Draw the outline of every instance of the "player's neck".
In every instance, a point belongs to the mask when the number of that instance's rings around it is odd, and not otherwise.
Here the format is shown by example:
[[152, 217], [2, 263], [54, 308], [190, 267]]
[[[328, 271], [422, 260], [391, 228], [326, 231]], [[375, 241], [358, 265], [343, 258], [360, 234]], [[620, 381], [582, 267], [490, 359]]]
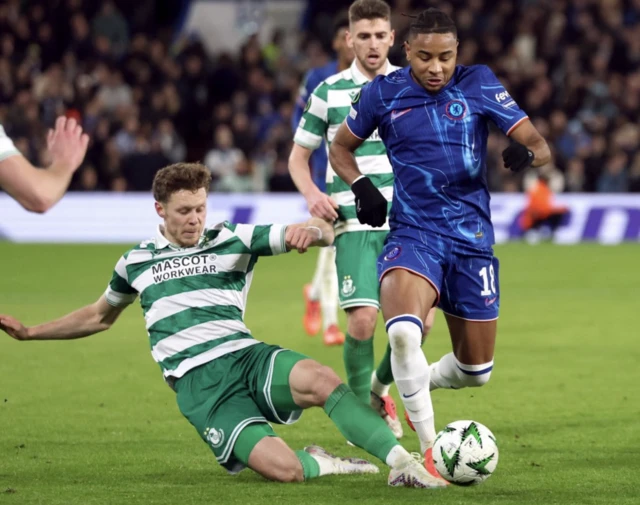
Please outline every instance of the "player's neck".
[[377, 75], [386, 75], [387, 70], [389, 63], [388, 58], [385, 62], [384, 65], [374, 72], [370, 72], [366, 70], [359, 60], [355, 59], [356, 66], [361, 73], [371, 82]]
[[190, 246], [186, 245], [183, 245], [174, 237], [169, 233], [167, 229], [164, 225], [160, 225], [160, 231], [161, 233], [164, 237], [170, 244], [172, 246], [175, 248], [186, 248]]

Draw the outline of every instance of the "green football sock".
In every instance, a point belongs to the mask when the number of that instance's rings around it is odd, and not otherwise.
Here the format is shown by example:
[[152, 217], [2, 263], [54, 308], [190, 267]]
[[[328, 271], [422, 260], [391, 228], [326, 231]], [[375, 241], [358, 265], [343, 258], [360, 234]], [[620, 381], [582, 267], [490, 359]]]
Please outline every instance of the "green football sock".
[[399, 444], [395, 437], [381, 417], [367, 404], [363, 404], [350, 389], [347, 385], [341, 384], [331, 393], [324, 405], [324, 410], [347, 440], [386, 463], [387, 457], [392, 449]]
[[368, 405], [370, 401], [371, 377], [373, 369], [374, 355], [373, 338], [362, 341], [355, 339], [347, 334], [343, 352], [345, 367], [349, 386], [355, 395], [363, 402]]
[[391, 367], [391, 348], [389, 344], [388, 344], [383, 358], [382, 359], [376, 370], [376, 375], [378, 379], [382, 384], [389, 385], [393, 382], [393, 375]]
[[316, 478], [320, 476], [320, 467], [317, 461], [309, 454], [303, 450], [296, 450], [295, 453], [301, 464], [305, 481], [311, 479]]

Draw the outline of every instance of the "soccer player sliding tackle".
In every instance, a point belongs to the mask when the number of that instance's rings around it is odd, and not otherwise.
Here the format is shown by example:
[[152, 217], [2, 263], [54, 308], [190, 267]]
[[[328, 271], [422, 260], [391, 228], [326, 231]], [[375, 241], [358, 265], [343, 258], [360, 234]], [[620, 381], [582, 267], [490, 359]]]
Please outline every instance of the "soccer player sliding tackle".
[[[458, 40], [455, 24], [444, 12], [432, 8], [422, 12], [412, 24], [405, 46], [409, 66], [386, 76], [380, 76], [367, 85], [353, 102], [351, 111], [330, 145], [330, 163], [335, 171], [354, 193], [358, 220], [375, 227], [383, 226], [386, 220], [387, 201], [373, 182], [359, 170], [353, 153], [377, 128], [394, 170], [394, 194], [389, 218], [390, 231], [378, 261], [378, 273], [381, 283], [381, 306], [391, 347], [391, 364], [394, 378], [409, 417], [419, 437], [426, 468], [436, 477], [431, 452], [436, 433], [430, 390], [439, 388], [456, 389], [481, 386], [487, 383], [492, 372], [499, 303], [499, 263], [493, 254], [494, 234], [490, 217], [489, 196], [486, 180], [486, 153], [489, 122], [493, 122], [514, 141], [503, 153], [504, 166], [514, 171], [546, 164], [550, 159], [550, 151], [545, 141], [489, 68], [482, 65], [464, 66], [456, 64]], [[445, 313], [453, 351], [429, 366], [420, 348], [423, 323], [429, 310], [436, 305]]]
[[316, 217], [300, 224], [259, 226], [224, 223], [205, 229], [207, 195], [212, 176], [204, 165], [181, 163], [161, 169], [156, 175], [153, 184], [156, 211], [162, 222], [154, 237], [127, 251], [118, 261], [106, 290], [97, 301], [55, 320], [30, 327], [7, 315], [0, 315], [0, 328], [19, 341], [64, 340], [87, 337], [110, 328], [122, 312], [139, 294], [154, 360], [158, 363], [168, 384], [176, 393], [179, 408], [214, 454], [218, 462], [231, 473], [236, 473], [247, 466], [266, 478], [283, 482], [301, 481], [329, 474], [378, 473], [378, 468], [365, 460], [335, 457], [315, 445], [295, 452], [276, 435], [269, 423], [288, 424], [295, 422], [306, 408], [321, 407], [346, 438], [390, 466], [389, 484], [394, 486], [427, 487], [432, 477], [398, 442], [383, 420], [357, 398], [332, 370], [300, 354], [255, 340], [244, 322], [245, 307], [254, 268], [259, 257], [284, 253], [293, 249], [304, 252], [311, 246], [327, 247], [333, 243], [334, 233], [331, 225]]

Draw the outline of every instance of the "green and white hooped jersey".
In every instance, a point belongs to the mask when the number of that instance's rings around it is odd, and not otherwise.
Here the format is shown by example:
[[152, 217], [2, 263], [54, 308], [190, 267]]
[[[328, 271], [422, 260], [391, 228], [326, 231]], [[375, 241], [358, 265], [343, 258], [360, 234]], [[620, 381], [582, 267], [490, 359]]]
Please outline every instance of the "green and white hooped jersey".
[[131, 304], [139, 294], [149, 336], [152, 357], [160, 366], [165, 377], [181, 378], [187, 371], [229, 353], [257, 344], [243, 320], [254, 267], [259, 257], [278, 254], [286, 252], [285, 234], [286, 226], [233, 224], [225, 222], [205, 230], [198, 245], [187, 248], [180, 248], [169, 243], [158, 228], [157, 237], [142, 243], [124, 254], [118, 262], [105, 294], [108, 303], [119, 308]]
[[[293, 141], [303, 147], [314, 150], [320, 147], [323, 138], [326, 138], [328, 149], [340, 126], [352, 111], [351, 104], [359, 98], [360, 89], [367, 83], [367, 79], [357, 67], [355, 60], [350, 68], [332, 76], [321, 83], [310, 96]], [[390, 206], [393, 194], [393, 171], [387, 156], [386, 150], [377, 130], [355, 151], [356, 161], [361, 172], [369, 177], [386, 198]], [[352, 231], [375, 230], [389, 230], [388, 221], [382, 228], [375, 228], [359, 223], [356, 216], [354, 196], [348, 184], [341, 180], [328, 162], [326, 174], [327, 193], [335, 199], [339, 206], [340, 219], [336, 223], [335, 228], [336, 234]], [[398, 69], [387, 61], [386, 73], [388, 74]]]
[[4, 128], [0, 124], [0, 161], [12, 156], [20, 154], [13, 142], [6, 134]]

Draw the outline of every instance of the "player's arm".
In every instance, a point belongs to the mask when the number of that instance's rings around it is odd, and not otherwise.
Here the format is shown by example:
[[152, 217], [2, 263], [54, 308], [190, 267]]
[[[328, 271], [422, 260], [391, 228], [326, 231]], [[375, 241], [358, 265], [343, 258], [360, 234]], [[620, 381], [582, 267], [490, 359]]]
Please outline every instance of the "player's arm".
[[329, 160], [333, 169], [340, 178], [350, 185], [355, 196], [356, 212], [359, 221], [364, 224], [368, 224], [375, 227], [380, 227], [386, 222], [387, 210], [387, 201], [370, 179], [362, 174], [358, 167], [355, 157], [355, 152], [365, 140], [374, 132], [378, 125], [378, 120], [371, 102], [373, 98], [372, 86], [375, 81], [362, 88], [361, 92], [353, 99], [351, 110], [345, 121], [340, 127], [330, 146]]
[[101, 332], [110, 328], [127, 306], [116, 307], [107, 302], [104, 294], [95, 302], [55, 320], [30, 327], [26, 327], [18, 320], [10, 316], [0, 314], [0, 328], [15, 339], [23, 341], [32, 340], [62, 340], [82, 338]]
[[[282, 254], [295, 249], [303, 253], [310, 247], [324, 247], [333, 244], [334, 238], [333, 224], [319, 218], [313, 217], [304, 222], [285, 225], [281, 224], [259, 225], [224, 223], [225, 227], [233, 232], [255, 256], [270, 256]], [[123, 302], [128, 300], [124, 298]]]
[[[551, 152], [548, 144], [529, 119], [525, 119], [518, 125], [513, 130], [510, 134], [510, 138], [520, 145], [527, 149], [526, 158], [521, 148], [515, 148], [515, 152], [511, 145], [504, 153], [512, 149], [511, 155], [514, 159], [515, 168], [517, 168], [518, 161], [526, 163], [530, 152], [533, 159], [530, 166], [536, 167], [544, 165], [551, 161]], [[505, 159], [505, 164], [509, 160]]]
[[338, 206], [336, 202], [318, 188], [311, 176], [309, 162], [312, 152], [320, 147], [326, 134], [328, 127], [327, 84], [321, 83], [309, 97], [302, 116], [295, 132], [293, 147], [289, 159], [289, 171], [293, 181], [297, 188], [304, 197], [312, 216], [332, 221], [338, 218], [337, 210]]
[[[80, 165], [85, 155], [89, 140], [88, 136], [82, 132], [82, 128], [73, 118], [58, 117], [54, 130], [48, 130], [47, 145], [52, 162], [51, 166], [44, 170], [35, 168], [28, 160], [18, 152], [5, 158], [0, 161], [0, 187], [16, 200], [22, 206], [27, 210], [38, 213], [44, 213], [59, 201], [67, 190], [73, 174]], [[6, 143], [12, 143], [8, 137], [4, 136], [0, 141]]]
[[298, 252], [303, 253], [310, 247], [326, 247], [333, 244], [335, 237], [333, 226], [325, 220], [315, 217], [312, 218], [303, 223], [288, 225], [285, 232], [285, 242], [288, 250], [296, 249]]
[[310, 157], [313, 151], [294, 142], [289, 159], [289, 171], [293, 181], [297, 188], [304, 197], [308, 205], [309, 211], [312, 216], [331, 221], [335, 221], [338, 217], [337, 211], [338, 207], [337, 203], [329, 196], [321, 191], [312, 179], [309, 164]]
[[551, 158], [550, 150], [546, 142], [532, 124], [527, 115], [518, 105], [495, 75], [491, 69], [485, 66], [480, 66], [478, 71], [480, 80], [480, 91], [483, 98], [484, 114], [492, 120], [506, 135], [514, 141], [502, 153], [505, 168], [518, 172], [530, 166], [539, 166], [548, 163]]

